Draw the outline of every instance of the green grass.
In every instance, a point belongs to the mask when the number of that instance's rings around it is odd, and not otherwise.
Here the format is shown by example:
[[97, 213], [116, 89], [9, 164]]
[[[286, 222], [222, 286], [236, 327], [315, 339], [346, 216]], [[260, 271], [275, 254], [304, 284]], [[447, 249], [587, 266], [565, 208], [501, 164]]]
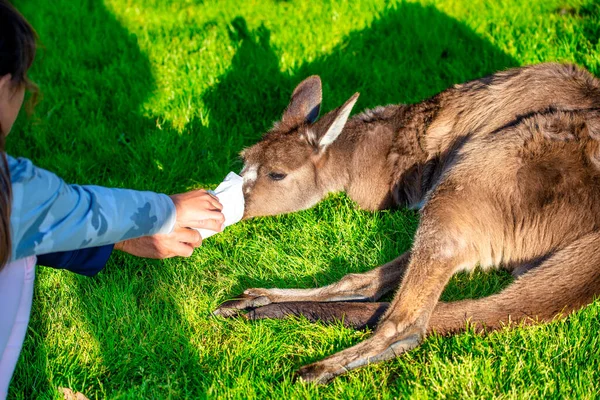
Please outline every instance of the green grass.
[[[335, 108], [356, 91], [362, 92], [356, 110], [381, 104], [419, 101], [451, 85], [507, 67], [552, 60], [573, 61], [600, 75], [600, 6], [588, 0], [394, 2], [382, 0], [328, 1], [281, 1], [53, 0], [20, 0], [15, 3], [38, 30], [43, 47], [31, 73], [45, 95], [32, 118], [21, 117], [9, 139], [9, 153], [30, 158], [72, 182], [134, 188], [173, 193], [199, 187], [215, 187], [228, 171], [241, 168], [237, 153], [254, 142], [279, 117], [294, 86], [309, 74], [320, 74], [324, 83], [324, 111]], [[501, 331], [483, 336], [469, 332], [453, 337], [430, 337], [420, 348], [394, 361], [363, 368], [322, 387], [293, 382], [293, 370], [363, 340], [369, 333], [295, 320], [251, 322], [213, 318], [209, 313], [221, 302], [250, 286], [311, 287], [331, 283], [349, 272], [365, 271], [393, 258], [410, 248], [418, 217], [409, 211], [370, 213], [360, 211], [343, 195], [334, 195], [312, 210], [291, 215], [243, 222], [210, 239], [189, 258], [158, 262], [114, 254], [106, 270], [93, 279], [39, 267], [30, 328], [9, 394], [12, 399], [61, 399], [58, 388], [64, 385], [94, 398], [442, 398], [594, 398], [600, 391], [600, 300], [565, 320], [539, 326]], [[445, 300], [486, 296], [511, 282], [506, 273], [477, 273], [454, 277], [443, 296]]]

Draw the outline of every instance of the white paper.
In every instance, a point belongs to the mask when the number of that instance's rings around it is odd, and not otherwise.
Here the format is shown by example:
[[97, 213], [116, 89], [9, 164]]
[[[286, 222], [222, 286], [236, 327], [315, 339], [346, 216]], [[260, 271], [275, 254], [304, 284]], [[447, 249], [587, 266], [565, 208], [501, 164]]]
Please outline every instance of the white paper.
[[[234, 224], [240, 221], [243, 217], [245, 205], [243, 191], [243, 178], [234, 172], [230, 172], [214, 191], [209, 191], [218, 198], [223, 207], [222, 213], [224, 214], [225, 218], [224, 226], [226, 227]], [[219, 232], [205, 229], [198, 229], [199, 232], [204, 240], [205, 239]]]

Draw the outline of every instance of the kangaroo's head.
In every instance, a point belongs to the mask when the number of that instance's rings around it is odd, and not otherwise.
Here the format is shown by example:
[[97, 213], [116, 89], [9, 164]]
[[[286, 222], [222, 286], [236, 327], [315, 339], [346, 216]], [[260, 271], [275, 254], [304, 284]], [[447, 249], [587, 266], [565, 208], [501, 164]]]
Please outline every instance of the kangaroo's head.
[[327, 176], [323, 176], [323, 171], [332, 150], [332, 145], [340, 135], [359, 94], [354, 94], [346, 103], [317, 120], [322, 100], [321, 82], [319, 76], [311, 76], [299, 84], [293, 92], [290, 102], [281, 119], [257, 144], [242, 151], [241, 155], [244, 161], [244, 167], [241, 173], [244, 179], [243, 189], [246, 202], [245, 218], [281, 214], [310, 208], [323, 198], [329, 191], [330, 183]]

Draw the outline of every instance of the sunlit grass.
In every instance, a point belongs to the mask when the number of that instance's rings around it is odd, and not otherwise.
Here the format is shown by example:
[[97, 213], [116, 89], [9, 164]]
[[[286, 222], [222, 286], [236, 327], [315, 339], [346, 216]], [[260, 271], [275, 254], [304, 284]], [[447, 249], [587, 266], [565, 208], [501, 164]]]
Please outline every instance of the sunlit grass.
[[[451, 85], [508, 67], [543, 61], [572, 61], [600, 74], [600, 7], [592, 1], [446, 1], [392, 2], [381, 0], [334, 1], [176, 1], [20, 0], [15, 3], [37, 28], [43, 47], [31, 73], [45, 95], [32, 118], [22, 116], [9, 139], [9, 153], [30, 158], [72, 182], [127, 187], [173, 193], [196, 187], [215, 187], [229, 170], [239, 170], [238, 151], [258, 140], [283, 111], [293, 87], [309, 74], [321, 75], [324, 85], [324, 111], [335, 108], [356, 91], [362, 92], [355, 110], [387, 103], [417, 102]], [[219, 303], [251, 286], [313, 287], [330, 283], [348, 273], [368, 270], [410, 249], [418, 216], [409, 211], [370, 213], [359, 210], [345, 195], [334, 195], [313, 209], [298, 214], [242, 222], [211, 238], [192, 257], [161, 262], [114, 255], [105, 271], [92, 279], [39, 267], [30, 329], [9, 395], [15, 398], [61, 398], [57, 388], [67, 386], [92, 398], [394, 398], [399, 397], [430, 398], [536, 398], [557, 397], [592, 398], [600, 392], [599, 329], [600, 305], [598, 301], [567, 319], [540, 326], [507, 330], [482, 336], [469, 332], [449, 338], [432, 336], [421, 347], [399, 359], [353, 372], [322, 388], [293, 381], [294, 370], [358, 342], [370, 334], [296, 319], [255, 322], [214, 318], [209, 314]], [[443, 296], [445, 300], [485, 296], [506, 286], [512, 280], [506, 273], [476, 273], [454, 277]]]

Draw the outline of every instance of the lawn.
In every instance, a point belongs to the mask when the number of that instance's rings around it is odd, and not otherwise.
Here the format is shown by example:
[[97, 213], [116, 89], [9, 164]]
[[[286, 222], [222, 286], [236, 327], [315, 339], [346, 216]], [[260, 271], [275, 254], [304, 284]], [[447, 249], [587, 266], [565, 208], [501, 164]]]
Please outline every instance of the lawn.
[[[505, 68], [551, 60], [575, 62], [600, 76], [600, 4], [587, 0], [397, 2], [382, 0], [327, 1], [77, 0], [16, 0], [16, 4], [39, 32], [41, 47], [31, 75], [42, 88], [43, 100], [29, 119], [22, 114], [9, 139], [8, 153], [23, 156], [73, 182], [175, 193], [199, 187], [214, 188], [229, 171], [242, 168], [237, 152], [254, 143], [279, 118], [295, 85], [308, 75], [320, 74], [324, 85], [324, 112], [335, 108], [356, 91], [362, 92], [354, 111], [382, 104], [418, 102], [454, 84]], [[312, 209], [291, 215], [244, 221], [211, 238], [189, 258], [154, 262], [114, 253], [106, 269], [93, 279], [42, 267], [38, 269], [31, 322], [9, 395], [18, 399], [60, 399], [59, 387], [71, 387], [92, 399], [191, 398], [594, 398], [600, 394], [600, 300], [564, 320], [534, 327], [510, 329], [485, 335], [469, 332], [452, 337], [431, 336], [418, 349], [396, 360], [355, 371], [323, 387], [293, 381], [294, 370], [365, 339], [369, 333], [295, 319], [252, 322], [211, 317], [211, 310], [248, 287], [313, 287], [331, 283], [348, 273], [368, 270], [401, 254], [410, 247], [419, 216], [410, 211], [368, 213], [360, 210], [345, 196], [338, 193]], [[445, 300], [481, 297], [498, 291], [512, 280], [506, 272], [476, 273], [453, 278], [443, 296]]]

